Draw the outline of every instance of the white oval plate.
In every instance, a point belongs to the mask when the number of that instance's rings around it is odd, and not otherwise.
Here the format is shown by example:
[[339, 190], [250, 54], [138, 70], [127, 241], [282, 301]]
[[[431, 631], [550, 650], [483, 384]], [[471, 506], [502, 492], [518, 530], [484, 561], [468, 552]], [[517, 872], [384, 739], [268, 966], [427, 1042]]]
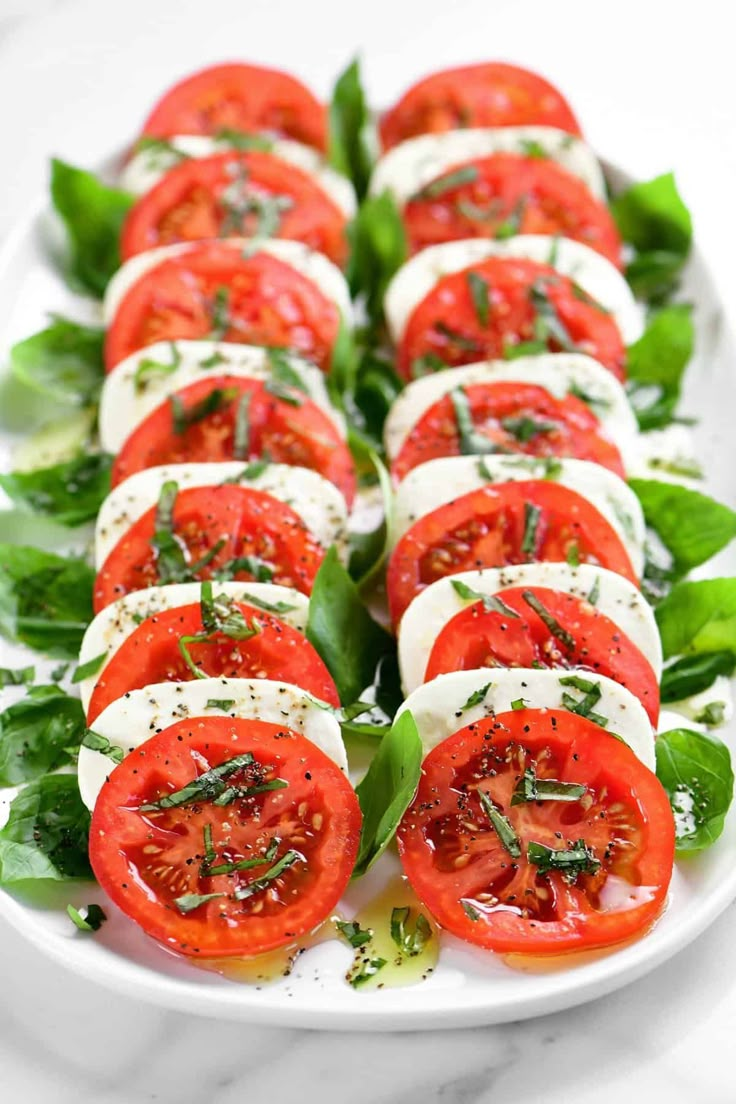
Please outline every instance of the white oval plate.
[[[0, 891], [0, 913], [33, 944], [74, 971], [118, 991], [177, 1010], [237, 1020], [321, 1029], [376, 1030], [480, 1025], [516, 1020], [562, 1009], [610, 992], [656, 967], [698, 936], [736, 895], [736, 811], [729, 816], [723, 836], [706, 854], [678, 862], [667, 910], [652, 931], [636, 943], [605, 953], [523, 972], [446, 936], [437, 969], [429, 980], [416, 987], [369, 992], [353, 991], [343, 980], [352, 955], [338, 940], [313, 948], [300, 957], [290, 977], [263, 988], [232, 982], [190, 965], [156, 946], [128, 919], [107, 903], [109, 920], [95, 937], [80, 936], [65, 914], [66, 902], [105, 901], [99, 891], [78, 885], [57, 886], [42, 907]], [[735, 450], [731, 411], [736, 408], [736, 378], [732, 367], [736, 351], [722, 323], [722, 308], [701, 257], [694, 256], [684, 294], [697, 305], [698, 352], [688, 371], [683, 409], [701, 420], [696, 430], [698, 454], [709, 476], [708, 489], [722, 500], [732, 501]], [[0, 257], [0, 359], [11, 343], [41, 328], [51, 310], [90, 322], [100, 317], [95, 304], [68, 293], [50, 261], [46, 219], [41, 208], [15, 230]], [[367, 894], [397, 863], [388, 856], [353, 894]], [[30, 661], [25, 650], [0, 642], [0, 664], [15, 665]], [[736, 556], [729, 551], [708, 566], [707, 574], [736, 574]], [[7, 468], [10, 436], [0, 442], [0, 468]], [[736, 748], [736, 723], [722, 736]], [[0, 824], [10, 796], [7, 791], [0, 796]]]

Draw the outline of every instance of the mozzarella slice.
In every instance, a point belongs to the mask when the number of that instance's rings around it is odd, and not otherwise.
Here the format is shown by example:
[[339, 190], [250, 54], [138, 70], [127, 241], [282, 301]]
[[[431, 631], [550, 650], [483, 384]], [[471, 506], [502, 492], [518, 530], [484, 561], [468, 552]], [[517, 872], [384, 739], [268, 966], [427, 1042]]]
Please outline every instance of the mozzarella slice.
[[500, 152], [528, 155], [530, 147], [539, 151], [582, 180], [595, 197], [602, 200], [606, 198], [605, 182], [596, 154], [584, 141], [556, 128], [540, 126], [457, 129], [438, 134], [427, 134], [409, 139], [392, 148], [378, 161], [371, 178], [369, 190], [374, 196], [389, 190], [400, 206], [405, 205], [414, 194], [431, 182], [459, 165]]
[[[265, 380], [274, 375], [267, 348], [227, 342], [201, 341], [156, 342], [135, 352], [117, 365], [105, 378], [101, 393], [99, 413], [99, 430], [102, 449], [113, 454], [119, 452], [129, 435], [169, 396], [208, 376], [228, 376]], [[326, 387], [324, 374], [314, 365], [294, 355], [287, 354], [289, 366], [303, 384], [305, 392], [328, 416], [342, 435], [346, 432], [344, 419], [331, 403]], [[142, 384], [137, 381], [136, 375], [144, 361], [153, 361], [166, 367], [161, 372], [148, 372]]]
[[563, 398], [572, 391], [584, 394], [606, 435], [620, 447], [637, 435], [637, 423], [623, 387], [613, 375], [595, 360], [583, 354], [567, 353], [550, 353], [511, 360], [488, 360], [431, 374], [408, 384], [391, 406], [384, 428], [384, 439], [387, 455], [393, 462], [414, 427], [431, 406], [457, 387], [474, 384], [510, 381], [541, 386], [557, 398]]
[[[227, 716], [264, 721], [286, 727], [306, 737], [347, 773], [347, 758], [339, 724], [331, 710], [301, 689], [288, 683], [266, 680], [211, 678], [178, 684], [165, 682], [134, 690], [112, 703], [95, 719], [93, 731], [127, 754], [154, 735], [182, 719], [191, 718], [192, 726], [204, 723], [204, 718], [223, 715], [223, 709], [213, 703], [217, 701], [233, 702], [227, 709]], [[104, 783], [114, 767], [114, 761], [104, 753], [83, 746], [79, 751], [78, 768], [79, 789], [83, 802], [91, 810]]]
[[384, 308], [389, 331], [394, 342], [399, 344], [412, 314], [441, 278], [491, 257], [525, 259], [546, 264], [552, 263], [558, 272], [576, 282], [583, 290], [612, 315], [627, 346], [638, 339], [643, 331], [643, 314], [622, 274], [604, 257], [581, 242], [542, 235], [517, 235], [504, 240], [466, 239], [428, 247], [416, 255], [400, 268], [387, 288], [384, 301]]
[[[409, 710], [417, 724], [425, 755], [445, 739], [466, 726], [494, 714], [511, 711], [513, 702], [523, 699], [529, 709], [564, 709], [563, 694], [568, 694], [578, 701], [584, 693], [560, 681], [576, 674], [575, 669], [563, 671], [546, 670], [483, 668], [442, 675], [414, 690], [398, 710], [397, 718]], [[631, 692], [610, 679], [580, 670], [580, 677], [600, 687], [601, 695], [593, 711], [608, 720], [605, 730], [622, 738], [649, 769], [655, 769], [654, 737], [651, 725], [643, 706]], [[470, 698], [484, 688], [486, 693], [478, 704], [468, 705]]]
[[[146, 619], [173, 608], [199, 603], [201, 596], [201, 584], [196, 582], [147, 588], [122, 597], [98, 613], [85, 632], [81, 646], [79, 660], [80, 667], [103, 654], [105, 658], [99, 668], [79, 684], [81, 701], [86, 712], [97, 681], [118, 650]], [[227, 581], [213, 583], [213, 596], [224, 595], [232, 601], [247, 603], [250, 599], [272, 605], [283, 603], [291, 608], [275, 615], [300, 632], [305, 633], [309, 607], [309, 598], [295, 589], [267, 583], [251, 583]]]
[[[102, 566], [110, 552], [137, 519], [157, 504], [163, 484], [170, 480], [176, 482], [180, 490], [196, 487], [217, 486], [243, 472], [249, 466], [241, 462], [175, 464], [150, 468], [134, 474], [114, 488], [102, 504], [97, 520], [95, 534], [95, 558], [98, 569]], [[338, 489], [317, 473], [308, 469], [281, 464], [270, 464], [254, 477], [243, 481], [243, 485], [269, 494], [290, 506], [302, 519], [313, 536], [326, 548], [335, 543], [342, 558], [347, 557], [347, 507]]]
[[[120, 188], [137, 196], [147, 192], [172, 168], [186, 158], [201, 159], [236, 148], [227, 139], [201, 135], [178, 135], [135, 153], [125, 165], [120, 175]], [[357, 207], [355, 193], [348, 179], [330, 167], [315, 149], [287, 139], [273, 139], [266, 151], [308, 173], [348, 219], [353, 217]]]
[[[288, 265], [315, 284], [326, 298], [336, 305], [347, 322], [352, 324], [352, 305], [348, 286], [340, 269], [323, 255], [298, 242], [280, 239], [268, 239], [258, 244], [258, 251], [269, 254]], [[124, 297], [143, 275], [163, 262], [196, 250], [202, 242], [187, 242], [159, 247], [134, 256], [124, 263], [113, 276], [106, 288], [103, 304], [103, 321], [106, 327], [111, 324]], [[221, 246], [238, 251], [252, 247], [252, 242], [247, 239], [229, 238], [218, 241]]]
[[588, 601], [592, 592], [596, 609], [611, 620], [640, 650], [652, 667], [658, 680], [661, 676], [662, 662], [661, 641], [652, 609], [636, 587], [615, 572], [589, 564], [581, 564], [575, 567], [562, 563], [545, 562], [468, 571], [439, 579], [424, 590], [409, 605], [400, 624], [398, 639], [398, 655], [403, 689], [407, 695], [423, 683], [430, 654], [439, 633], [452, 618], [471, 603], [462, 597], [453, 586], [453, 579], [462, 582], [480, 595], [496, 595], [511, 587], [543, 587], [571, 594]]
[[589, 500], [618, 534], [629, 556], [635, 574], [641, 578], [644, 564], [645, 524], [639, 500], [627, 484], [612, 472], [592, 462], [566, 458], [554, 461], [554, 468], [543, 458], [488, 455], [481, 458], [476, 456], [458, 456], [432, 460], [420, 465], [408, 473], [396, 492], [391, 533], [394, 545], [417, 520], [441, 506], [490, 483], [550, 478]]

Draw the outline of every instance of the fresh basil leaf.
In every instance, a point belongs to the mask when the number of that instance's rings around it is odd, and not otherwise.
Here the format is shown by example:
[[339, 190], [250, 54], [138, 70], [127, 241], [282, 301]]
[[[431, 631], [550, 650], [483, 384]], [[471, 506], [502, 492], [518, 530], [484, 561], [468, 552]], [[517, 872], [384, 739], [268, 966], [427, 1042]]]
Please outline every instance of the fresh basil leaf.
[[662, 671], [660, 699], [663, 703], [677, 701], [696, 695], [709, 688], [718, 676], [732, 676], [736, 663], [736, 655], [727, 651], [719, 651], [681, 657]]
[[92, 595], [95, 573], [83, 560], [71, 557], [66, 558], [29, 546], [0, 544], [0, 634], [55, 657], [73, 659], [77, 657], [84, 633], [93, 616]]
[[0, 668], [0, 688], [23, 685], [34, 682], [35, 676], [35, 667], [31, 666], [30, 667], [14, 669], [6, 668]]
[[345, 408], [346, 400], [350, 399], [354, 391], [357, 373], [358, 357], [352, 330], [345, 319], [341, 316], [338, 334], [332, 352], [329, 374], [327, 380], [329, 394], [334, 403], [341, 409]]
[[93, 903], [86, 906], [84, 917], [72, 904], [67, 905], [67, 913], [72, 921], [79, 930], [87, 932], [93, 932], [99, 930], [103, 923], [106, 921], [107, 917], [103, 909], [97, 904]]
[[0, 715], [0, 786], [12, 786], [31, 781], [69, 762], [71, 757], [68, 749], [79, 746], [86, 728], [83, 708], [79, 700], [68, 695], [56, 686], [37, 687], [24, 698], [12, 705]]
[[8, 474], [0, 474], [0, 486], [13, 501], [35, 512], [51, 518], [58, 523], [71, 527], [77, 526], [96, 517], [102, 502], [110, 490], [110, 479], [113, 457], [106, 454], [80, 455], [74, 460], [29, 472], [15, 472]]
[[353, 295], [362, 294], [365, 298], [368, 317], [372, 324], [377, 325], [382, 318], [382, 307], [384, 294], [392, 277], [408, 257], [407, 239], [400, 212], [392, 195], [387, 191], [377, 196], [370, 196], [363, 203], [350, 228], [351, 251], [348, 269], [348, 278]]
[[376, 474], [376, 482], [380, 486], [382, 506], [382, 513], [373, 529], [350, 532], [350, 549], [349, 572], [360, 588], [376, 577], [385, 561], [388, 552], [389, 526], [393, 496], [390, 476], [387, 469], [374, 451], [369, 450], [368, 457]]
[[361, 351], [358, 361], [355, 389], [355, 402], [362, 417], [365, 431], [380, 444], [383, 427], [390, 408], [404, 386], [394, 370], [390, 357], [372, 345]]
[[662, 482], [656, 480], [632, 479], [629, 484], [639, 498], [647, 525], [655, 531], [672, 556], [672, 578], [678, 578], [709, 559], [728, 544], [736, 535], [736, 512], [706, 495], [676, 483]]
[[103, 348], [105, 331], [101, 328], [87, 326], [59, 317], [54, 317], [50, 326], [13, 345], [9, 355], [10, 371], [15, 379], [44, 398], [63, 404], [84, 406], [97, 400], [104, 377]]
[[373, 933], [372, 929], [362, 929], [357, 921], [338, 921], [335, 921], [336, 928], [351, 946], [356, 949], [363, 946], [371, 940]]
[[359, 199], [365, 195], [375, 158], [374, 151], [376, 144], [372, 129], [371, 118], [361, 80], [360, 63], [356, 57], [339, 77], [334, 87], [329, 112], [330, 129], [328, 158], [331, 165], [352, 181]]
[[716, 578], [697, 581], [683, 581], [675, 585], [667, 596], [656, 606], [655, 615], [662, 642], [664, 658], [726, 651], [736, 655], [736, 578]]
[[355, 789], [363, 816], [359, 852], [353, 877], [362, 876], [380, 856], [394, 836], [400, 820], [414, 797], [419, 782], [423, 750], [416, 723], [410, 712], [405, 712], [395, 722], [383, 738], [365, 776]]
[[637, 250], [637, 254], [627, 269], [627, 277], [635, 293], [646, 299], [660, 301], [672, 291], [689, 253], [692, 239], [692, 222], [690, 214], [678, 192], [673, 173], [666, 173], [650, 181], [635, 184], [611, 201], [611, 210], [623, 239]]
[[691, 306], [679, 304], [661, 310], [652, 316], [643, 335], [627, 351], [627, 390], [641, 429], [646, 430], [664, 427], [672, 422], [680, 394], [681, 383], [685, 369], [693, 353], [694, 331]]
[[105, 651], [77, 667], [71, 680], [74, 685], [88, 678], [97, 674], [107, 658], [108, 653]]
[[92, 174], [53, 158], [51, 165], [51, 195], [54, 207], [64, 222], [68, 234], [70, 249], [70, 275], [85, 289], [98, 297], [102, 296], [111, 277], [120, 265], [119, 239], [123, 222], [134, 201], [134, 197], [104, 184]]
[[334, 545], [327, 553], [316, 576], [310, 600], [306, 634], [327, 666], [336, 684], [341, 702], [349, 704], [359, 697], [362, 691], [372, 684], [379, 660], [395, 648], [394, 642], [389, 633], [374, 621], [361, 601], [358, 588], [340, 562]]
[[676, 846], [678, 851], [697, 851], [709, 847], [721, 834], [726, 816], [732, 800], [734, 780], [729, 749], [711, 733], [700, 733], [683, 728], [661, 733], [655, 741], [656, 773], [668, 795], [674, 813], [676, 832]]
[[38, 880], [50, 881], [92, 877], [87, 851], [90, 819], [90, 814], [81, 801], [76, 776], [69, 774], [51, 774], [24, 787], [12, 802], [7, 823], [0, 831], [0, 884], [7, 885]]

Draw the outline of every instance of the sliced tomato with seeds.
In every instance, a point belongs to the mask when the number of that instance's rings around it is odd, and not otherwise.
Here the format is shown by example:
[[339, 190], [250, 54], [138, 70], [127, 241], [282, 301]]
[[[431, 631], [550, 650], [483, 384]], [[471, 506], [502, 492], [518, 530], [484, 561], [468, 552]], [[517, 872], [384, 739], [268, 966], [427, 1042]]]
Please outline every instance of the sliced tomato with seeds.
[[327, 370], [340, 325], [339, 309], [325, 296], [316, 283], [265, 250], [246, 255], [240, 247], [224, 242], [198, 241], [183, 252], [162, 261], [146, 271], [126, 292], [108, 329], [105, 345], [105, 362], [107, 372], [132, 353], [154, 342], [211, 338], [231, 342], [291, 348]]
[[406, 437], [392, 465], [392, 476], [398, 484], [412, 468], [432, 459], [463, 453], [463, 430], [457, 407], [459, 401], [466, 408], [473, 432], [494, 443], [499, 451], [545, 457], [572, 457], [596, 462], [624, 478], [623, 462], [618, 448], [603, 435], [599, 420], [588, 405], [574, 395], [557, 398], [541, 386], [514, 381], [469, 384], [444, 396], [428, 408]]
[[224, 129], [250, 133], [265, 133], [294, 139], [323, 151], [327, 148], [327, 110], [302, 83], [290, 75], [274, 69], [238, 63], [210, 66], [185, 78], [168, 90], [155, 106], [143, 127], [143, 134], [164, 139], [177, 135], [215, 135]]
[[[206, 632], [199, 603], [169, 609], [148, 618], [131, 633], [101, 672], [90, 700], [87, 716], [89, 725], [112, 702], [132, 690], [163, 682], [186, 682], [198, 677], [270, 679], [294, 684], [336, 708], [341, 703], [334, 682], [322, 659], [304, 635], [276, 616], [246, 602], [232, 602], [232, 609], [239, 612], [254, 631], [252, 636], [235, 638], [223, 632]], [[207, 637], [200, 642], [187, 639], [196, 636]]]
[[585, 183], [553, 160], [504, 152], [452, 166], [407, 202], [403, 215], [411, 252], [415, 253], [428, 246], [460, 239], [508, 237], [515, 234], [559, 235], [579, 241], [600, 253], [618, 268], [622, 267], [622, 243], [613, 217], [604, 203], [592, 195]]
[[539, 125], [554, 127], [575, 135], [581, 135], [580, 127], [569, 105], [559, 91], [540, 75], [516, 66], [494, 62], [441, 70], [415, 83], [380, 120], [380, 137], [385, 150], [407, 139], [426, 133], [438, 133], [461, 128]]
[[268, 225], [268, 236], [298, 241], [327, 256], [339, 266], [347, 260], [346, 219], [332, 199], [308, 173], [270, 153], [229, 151], [204, 158], [187, 159], [170, 169], [155, 186], [138, 199], [126, 218], [121, 234], [121, 255], [124, 260], [154, 247], [211, 238], [256, 237]]
[[[186, 488], [177, 493], [173, 513], [172, 535], [178, 547], [184, 550], [186, 563], [191, 567], [194, 581], [211, 579], [216, 571], [238, 581], [254, 581], [259, 567], [265, 564], [271, 574], [270, 581], [309, 594], [325, 552], [299, 515], [287, 504], [265, 492], [241, 485], [225, 484], [214, 486]], [[110, 552], [96, 577], [93, 600], [95, 613], [126, 594], [169, 581], [192, 581], [191, 578], [162, 579], [157, 552], [152, 542], [156, 531], [157, 506], [153, 506], [140, 516]]]
[[336, 906], [350, 878], [357, 853], [361, 821], [360, 807], [351, 785], [333, 761], [305, 737], [284, 726], [253, 720], [212, 717], [176, 722], [135, 749], [113, 771], [101, 789], [92, 817], [89, 851], [94, 875], [111, 900], [158, 942], [184, 955], [204, 957], [253, 956], [290, 944], [320, 924]]
[[655, 727], [659, 717], [659, 684], [652, 666], [634, 642], [608, 617], [588, 602], [578, 596], [544, 587], [505, 588], [496, 595], [508, 612], [487, 609], [482, 601], [473, 602], [450, 619], [437, 635], [428, 660], [424, 681], [428, 682], [442, 673], [487, 667], [583, 668], [612, 679], [628, 689], [640, 700]]
[[398, 541], [389, 560], [387, 576], [387, 591], [392, 622], [397, 626], [410, 601], [429, 584], [447, 575], [482, 567], [502, 567], [510, 564], [532, 562], [564, 562], [574, 558], [577, 563], [593, 563], [619, 573], [638, 586], [630, 559], [621, 539], [610, 524], [589, 500], [567, 487], [546, 480], [523, 480], [499, 484], [490, 484], [460, 496], [418, 519]]
[[355, 468], [350, 450], [330, 419], [315, 403], [298, 390], [278, 383], [233, 376], [208, 376], [169, 396], [127, 438], [112, 467], [112, 487], [138, 471], [159, 465], [268, 457], [271, 461], [308, 468], [316, 471], [339, 488], [350, 506], [353, 502], [356, 486]]
[[463, 270], [443, 276], [412, 312], [398, 346], [398, 372], [407, 381], [423, 373], [425, 363], [434, 368], [466, 364], [486, 359], [502, 358], [518, 344], [537, 342], [543, 350], [580, 352], [595, 358], [619, 379], [624, 379], [625, 348], [618, 326], [612, 317], [571, 280], [547, 264], [507, 257], [490, 257]]
[[520, 709], [467, 725], [435, 747], [424, 760], [418, 792], [398, 828], [401, 863], [416, 893], [438, 922], [461, 939], [494, 951], [535, 955], [557, 954], [612, 945], [644, 932], [656, 920], [664, 905], [674, 862], [674, 822], [667, 795], [658, 780], [626, 744], [609, 735], [591, 721], [562, 710]]

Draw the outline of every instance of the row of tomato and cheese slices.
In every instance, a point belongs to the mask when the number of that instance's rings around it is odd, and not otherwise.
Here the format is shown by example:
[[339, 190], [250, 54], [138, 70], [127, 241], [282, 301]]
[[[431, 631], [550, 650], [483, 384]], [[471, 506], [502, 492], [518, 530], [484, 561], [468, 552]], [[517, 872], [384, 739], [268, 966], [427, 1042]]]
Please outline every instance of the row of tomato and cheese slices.
[[[396, 486], [388, 582], [392, 618], [398, 627], [402, 681], [426, 751], [485, 725], [483, 752], [496, 747], [490, 778], [519, 769], [518, 753], [499, 746], [522, 719], [529, 804], [566, 811], [581, 839], [560, 850], [560, 818], [546, 817], [548, 891], [534, 881], [543, 861], [525, 861], [505, 803], [480, 794], [482, 846], [511, 856], [532, 875], [523, 907], [475, 887], [438, 914], [444, 924], [472, 941], [507, 949], [512, 917], [523, 949], [544, 947], [532, 930], [537, 922], [564, 924], [573, 897], [586, 920], [571, 924], [568, 944], [615, 941], [651, 920], [664, 898], [671, 868], [671, 816], [665, 794], [633, 762], [652, 768], [661, 654], [654, 618], [635, 585], [642, 571], [644, 526], [638, 502], [621, 478], [635, 423], [621, 387], [625, 344], [639, 336], [641, 318], [604, 237], [581, 229], [601, 190], [598, 168], [581, 141], [537, 128], [532, 131], [472, 130], [403, 142], [378, 165], [376, 181], [402, 199], [416, 256], [396, 275], [385, 300], [399, 371], [406, 379], [440, 363], [468, 365], [410, 383], [389, 417], [385, 439]], [[329, 404], [322, 376], [351, 303], [339, 269], [299, 241], [165, 239], [149, 226], [105, 298], [108, 370], [99, 418], [103, 446], [117, 454], [113, 492], [102, 507], [97, 529], [96, 617], [84, 641], [82, 663], [105, 657], [81, 690], [99, 746], [82, 748], [79, 767], [82, 795], [95, 812], [90, 853], [101, 884], [152, 934], [187, 953], [253, 953], [293, 939], [315, 923], [315, 902], [296, 919], [292, 898], [306, 881], [325, 882], [328, 865], [316, 856], [340, 839], [343, 860], [338, 878], [315, 889], [320, 918], [331, 911], [349, 875], [359, 819], [336, 778], [347, 766], [337, 721], [313, 699], [337, 706], [336, 687], [303, 633], [308, 593], [327, 546], [344, 544], [355, 481], [341, 417]], [[606, 761], [623, 757], [622, 777], [609, 779], [611, 792], [647, 793], [661, 821], [662, 859], [644, 894], [609, 904], [631, 923], [605, 924], [601, 890], [627, 880], [611, 834], [598, 856], [583, 837], [606, 802], [589, 780], [550, 778], [550, 763], [575, 773], [581, 744], [597, 779]], [[442, 223], [443, 212], [410, 209], [481, 181], [486, 206], [492, 209], [494, 172], [551, 202], [538, 168], [554, 169], [545, 154], [586, 182], [557, 201], [565, 221], [538, 222], [512, 186], [514, 228], [538, 232], [434, 244], [423, 215]], [[209, 162], [232, 191], [225, 204], [234, 234], [263, 229], [264, 212], [242, 183], [261, 182], [254, 163], [213, 151], [209, 136], [149, 145], [126, 169], [127, 182], [144, 179], [158, 201], [168, 185], [202, 186], [191, 162]], [[281, 775], [214, 753], [216, 728], [231, 751], [250, 739], [228, 718], [252, 719], [303, 734], [337, 766], [316, 760], [346, 807], [315, 811]], [[195, 744], [202, 775], [175, 792], [176, 771], [160, 771], [158, 797], [148, 801], [135, 883], [120, 881], [108, 840], [130, 833], [130, 792], [140, 759], [171, 753], [172, 723], [179, 742]], [[231, 802], [257, 801], [261, 814], [292, 820], [288, 852], [274, 833], [250, 859], [219, 840]], [[166, 860], [166, 821], [186, 809], [206, 848], [196, 878]], [[483, 359], [540, 336], [543, 344], [576, 350], [506, 362]], [[406, 814], [402, 848], [410, 871], [422, 886], [427, 862], [417, 864], [416, 811]], [[639, 858], [648, 843], [648, 812], [615, 829]], [[338, 201], [338, 184], [324, 167], [295, 152], [312, 181]], [[217, 833], [184, 794], [193, 784], [197, 800], [216, 792]], [[528, 732], [543, 716], [557, 729], [534, 759]], [[474, 456], [472, 436], [489, 426], [500, 455]], [[495, 217], [474, 193], [459, 200], [478, 226]], [[155, 921], [133, 900], [167, 884]], [[154, 184], [150, 153], [180, 161]], [[294, 348], [312, 363], [252, 347], [258, 343]], [[252, 935], [263, 910], [279, 915], [269, 934]], [[111, 760], [143, 744], [106, 782]], [[244, 923], [222, 948], [222, 931], [232, 929], [233, 909]], [[216, 573], [214, 585], [177, 582]], [[171, 228], [173, 207], [156, 203]], [[634, 749], [622, 752], [604, 727]], [[479, 170], [457, 175], [459, 159]]]

